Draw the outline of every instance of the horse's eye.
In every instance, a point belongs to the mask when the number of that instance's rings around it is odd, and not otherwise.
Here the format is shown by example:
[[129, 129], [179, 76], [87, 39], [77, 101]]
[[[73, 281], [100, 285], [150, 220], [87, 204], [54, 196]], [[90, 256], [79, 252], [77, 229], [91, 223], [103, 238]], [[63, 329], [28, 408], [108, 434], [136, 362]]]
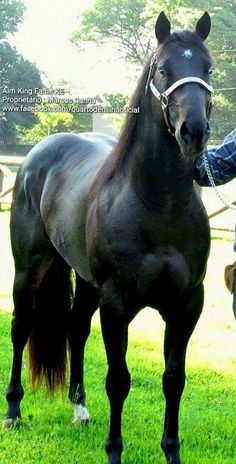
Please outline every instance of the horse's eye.
[[214, 67], [211, 67], [208, 71], [209, 74], [212, 75], [214, 71]]
[[164, 68], [162, 67], [158, 67], [158, 70], [161, 76], [164, 78], [168, 75], [167, 74]]

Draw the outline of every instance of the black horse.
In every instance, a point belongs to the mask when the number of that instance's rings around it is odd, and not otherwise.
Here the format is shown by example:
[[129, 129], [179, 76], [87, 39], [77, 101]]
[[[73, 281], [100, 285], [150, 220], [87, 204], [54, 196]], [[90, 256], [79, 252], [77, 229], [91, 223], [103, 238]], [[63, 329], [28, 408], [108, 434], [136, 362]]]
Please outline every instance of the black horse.
[[[74, 422], [88, 422], [89, 416], [85, 404], [85, 394], [83, 378], [83, 362], [84, 346], [90, 331], [91, 316], [99, 306], [101, 322], [108, 363], [106, 388], [110, 403], [110, 428], [106, 448], [110, 464], [120, 464], [122, 451], [121, 422], [122, 408], [130, 388], [130, 376], [126, 363], [129, 323], [144, 306], [157, 308], [166, 324], [164, 348], [165, 370], [163, 377], [163, 389], [166, 401], [164, 429], [161, 445], [168, 463], [179, 464], [178, 414], [180, 401], [185, 382], [185, 357], [187, 345], [202, 310], [203, 302], [203, 282], [209, 250], [209, 224], [203, 204], [193, 187], [194, 161], [203, 151], [210, 134], [209, 123], [212, 87], [208, 83], [213, 63], [204, 42], [210, 31], [210, 17], [206, 12], [197, 23], [195, 31], [184, 30], [171, 33], [169, 20], [161, 12], [156, 23], [157, 50], [147, 64], [133, 97], [131, 106], [139, 108], [139, 112], [128, 115], [117, 144], [113, 138], [100, 134], [54, 135], [41, 142], [32, 149], [18, 173], [14, 190], [11, 220], [11, 238], [15, 263], [14, 308], [12, 335], [14, 354], [11, 380], [6, 395], [9, 406], [4, 422], [6, 428], [20, 419], [20, 402], [23, 396], [21, 381], [22, 352], [29, 339], [31, 376], [34, 384], [46, 377], [49, 388], [53, 389], [65, 381], [67, 341], [69, 341], [71, 367], [69, 397], [75, 407]], [[76, 278], [72, 305], [70, 278], [71, 269], [75, 270]]]

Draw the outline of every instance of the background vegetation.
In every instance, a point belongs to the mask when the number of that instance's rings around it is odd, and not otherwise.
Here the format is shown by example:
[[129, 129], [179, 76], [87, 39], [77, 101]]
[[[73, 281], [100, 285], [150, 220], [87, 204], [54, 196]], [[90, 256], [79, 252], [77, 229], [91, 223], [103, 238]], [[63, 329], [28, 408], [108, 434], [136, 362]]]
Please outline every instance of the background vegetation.
[[[35, 65], [24, 59], [24, 57], [17, 52], [16, 48], [11, 46], [7, 39], [8, 34], [16, 31], [19, 23], [23, 22], [24, 6], [22, 2], [13, 0], [1, 0], [0, 7], [0, 94], [5, 86], [12, 88], [25, 87], [33, 88], [42, 86], [41, 76], [39, 71]], [[32, 113], [24, 113], [16, 112], [4, 114], [0, 109], [0, 143], [16, 143], [18, 139], [17, 134], [17, 125], [28, 129], [38, 122], [37, 116]]]

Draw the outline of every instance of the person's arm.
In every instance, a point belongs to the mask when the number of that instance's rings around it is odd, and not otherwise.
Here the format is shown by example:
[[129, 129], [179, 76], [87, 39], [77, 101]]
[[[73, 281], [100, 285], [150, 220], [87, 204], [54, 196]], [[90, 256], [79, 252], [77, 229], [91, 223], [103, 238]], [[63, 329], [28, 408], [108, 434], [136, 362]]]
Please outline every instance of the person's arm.
[[[236, 175], [236, 129], [234, 129], [224, 140], [222, 144], [218, 146], [212, 148], [208, 150], [207, 154], [208, 162], [214, 181], [216, 185], [221, 185], [226, 183], [233, 179]], [[202, 186], [211, 186], [206, 170], [203, 158], [202, 156], [197, 159], [195, 166], [195, 179], [198, 184]]]

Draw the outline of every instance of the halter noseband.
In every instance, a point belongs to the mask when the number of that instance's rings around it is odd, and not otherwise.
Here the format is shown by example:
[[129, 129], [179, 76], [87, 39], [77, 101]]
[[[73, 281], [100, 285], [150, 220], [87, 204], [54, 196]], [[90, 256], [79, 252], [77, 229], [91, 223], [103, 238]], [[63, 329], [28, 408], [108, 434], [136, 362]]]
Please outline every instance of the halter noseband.
[[[154, 84], [153, 79], [149, 81], [152, 67], [155, 62], [154, 56], [150, 64], [150, 69], [146, 87], [145, 92], [146, 94], [148, 82], [149, 82], [149, 86], [151, 91], [156, 98], [160, 101], [165, 121], [167, 125], [169, 131], [173, 136], [174, 134], [169, 121], [167, 111], [168, 109], [169, 97], [172, 93], [175, 90], [179, 87], [187, 83], [196, 83], [204, 87], [210, 94], [214, 93], [213, 87], [206, 82], [200, 78], [192, 76], [183, 78], [175, 82], [166, 90], [162, 93], [160, 93]], [[207, 116], [209, 119], [211, 111], [212, 102], [210, 98], [207, 110]]]

